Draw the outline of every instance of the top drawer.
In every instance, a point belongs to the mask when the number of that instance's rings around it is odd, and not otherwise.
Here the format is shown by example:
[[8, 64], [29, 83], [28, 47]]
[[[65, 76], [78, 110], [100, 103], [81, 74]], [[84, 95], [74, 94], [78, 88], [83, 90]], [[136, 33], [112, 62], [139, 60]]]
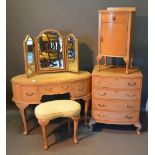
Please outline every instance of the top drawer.
[[101, 16], [101, 22], [113, 22], [126, 23], [128, 20], [128, 14], [126, 13], [122, 14], [110, 13], [102, 13]]
[[94, 87], [103, 88], [113, 88], [128, 89], [137, 89], [141, 88], [141, 79], [137, 79], [125, 78], [109, 77], [93, 76], [93, 85]]

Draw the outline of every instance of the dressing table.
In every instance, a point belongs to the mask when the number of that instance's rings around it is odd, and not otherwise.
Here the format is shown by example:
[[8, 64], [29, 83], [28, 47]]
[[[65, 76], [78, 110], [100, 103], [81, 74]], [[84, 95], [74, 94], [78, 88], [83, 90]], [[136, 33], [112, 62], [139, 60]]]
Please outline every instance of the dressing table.
[[13, 96], [13, 100], [19, 109], [21, 114], [24, 127], [24, 135], [28, 134], [28, 131], [26, 121], [26, 108], [30, 104], [39, 104], [41, 99], [43, 95], [52, 95], [68, 93], [70, 94], [70, 99], [74, 100], [81, 99], [85, 100], [85, 124], [87, 124], [87, 114], [89, 106], [89, 102], [91, 97], [91, 74], [86, 71], [79, 71], [78, 52], [78, 40], [74, 34], [69, 34], [64, 37], [61, 33], [57, 31], [52, 29], [48, 29], [41, 32], [38, 36], [34, 38], [29, 35], [28, 34], [23, 42], [24, 55], [25, 65], [25, 70], [26, 74], [18, 75], [11, 79], [12, 84]]
[[23, 133], [25, 136], [28, 132], [26, 121], [26, 107], [28, 107], [30, 103], [31, 104], [39, 104], [42, 96], [45, 95], [51, 95], [69, 93], [70, 95], [70, 99], [74, 100], [79, 99], [83, 99], [85, 102], [85, 125], [87, 122], [87, 114], [90, 102], [91, 96], [91, 75], [89, 72], [85, 71], [79, 71], [79, 74], [67, 72], [55, 73], [51, 73], [36, 75], [30, 78], [27, 78], [25, 74], [20, 75], [16, 76], [11, 79], [12, 84], [13, 96], [13, 100], [18, 108], [19, 108], [21, 114], [24, 127], [24, 131]]

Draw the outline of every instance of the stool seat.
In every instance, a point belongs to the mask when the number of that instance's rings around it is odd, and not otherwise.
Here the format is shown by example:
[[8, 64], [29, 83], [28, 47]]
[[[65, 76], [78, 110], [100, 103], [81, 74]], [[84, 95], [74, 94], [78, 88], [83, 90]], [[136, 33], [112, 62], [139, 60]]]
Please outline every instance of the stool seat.
[[38, 119], [41, 118], [41, 119], [50, 120], [60, 117], [70, 117], [79, 115], [81, 108], [80, 104], [75, 101], [71, 100], [57, 100], [53, 101], [50, 101], [42, 103], [35, 108], [35, 114]]

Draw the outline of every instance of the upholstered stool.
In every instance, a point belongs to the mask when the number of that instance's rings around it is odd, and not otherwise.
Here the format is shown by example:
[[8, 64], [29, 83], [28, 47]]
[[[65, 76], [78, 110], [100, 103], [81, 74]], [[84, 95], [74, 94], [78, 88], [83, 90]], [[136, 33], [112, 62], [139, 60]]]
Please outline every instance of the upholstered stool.
[[78, 124], [80, 117], [80, 112], [81, 108], [80, 104], [75, 101], [71, 100], [54, 100], [56, 101], [51, 101], [42, 103], [37, 106], [36, 106], [35, 110], [35, 114], [42, 129], [43, 135], [44, 145], [44, 149], [48, 149], [47, 139], [46, 132], [46, 127], [50, 120], [52, 120], [59, 117], [69, 117], [68, 122], [68, 129], [70, 129], [70, 118], [73, 119], [74, 123], [74, 143], [78, 143], [76, 135], [77, 133]]

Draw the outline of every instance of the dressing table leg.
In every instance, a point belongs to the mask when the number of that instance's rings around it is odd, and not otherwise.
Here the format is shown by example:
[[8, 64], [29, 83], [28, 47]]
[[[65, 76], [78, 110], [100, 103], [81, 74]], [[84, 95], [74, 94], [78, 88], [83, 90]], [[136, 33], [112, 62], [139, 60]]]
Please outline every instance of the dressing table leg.
[[16, 105], [19, 109], [21, 114], [24, 127], [23, 135], [27, 135], [28, 133], [26, 119], [26, 107], [30, 104], [24, 104], [16, 103]]
[[85, 110], [84, 123], [86, 125], [88, 125], [87, 119], [88, 109], [89, 111], [90, 100], [91, 96], [88, 96], [82, 99], [85, 101], [85, 107], [84, 112]]

